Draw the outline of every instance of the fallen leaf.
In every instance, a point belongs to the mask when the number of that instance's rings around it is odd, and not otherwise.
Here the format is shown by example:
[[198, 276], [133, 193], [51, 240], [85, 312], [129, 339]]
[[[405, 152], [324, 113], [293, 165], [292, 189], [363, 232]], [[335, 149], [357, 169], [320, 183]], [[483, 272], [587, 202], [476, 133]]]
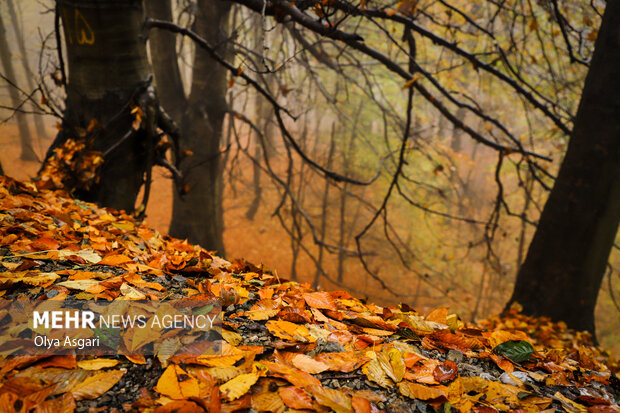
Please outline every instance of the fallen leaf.
[[113, 367], [117, 365], [119, 361], [115, 359], [99, 358], [83, 360], [77, 362], [77, 366], [82, 369], [87, 370], [99, 370], [104, 368]]
[[176, 400], [183, 399], [187, 399], [190, 397], [199, 397], [200, 392], [197, 379], [189, 375], [180, 366], [170, 364], [166, 369], [159, 379], [155, 388], [156, 391], [166, 396]]
[[121, 379], [125, 372], [125, 370], [113, 370], [115, 371], [104, 372], [93, 375], [71, 389], [71, 393], [76, 400], [90, 399], [94, 399], [102, 395], [110, 389]]
[[306, 391], [298, 387], [281, 387], [278, 389], [278, 393], [285, 405], [293, 409], [313, 409], [313, 405], [312, 398]]
[[227, 382], [220, 387], [220, 392], [230, 401], [237, 399], [247, 393], [251, 386], [255, 384], [259, 377], [259, 375], [255, 373], [249, 373], [245, 374], [242, 374], [238, 376]]
[[446, 360], [435, 367], [433, 371], [433, 376], [435, 380], [441, 383], [446, 382], [452, 380], [457, 376], [458, 372], [458, 366], [454, 361]]
[[404, 381], [399, 383], [398, 387], [401, 394], [412, 399], [429, 400], [437, 399], [441, 397], [447, 397], [447, 390], [443, 387], [433, 387], [408, 381]]
[[320, 373], [329, 369], [329, 365], [326, 364], [320, 361], [318, 361], [307, 355], [303, 354], [299, 354], [292, 359], [292, 364], [301, 370], [311, 374], [316, 374]]

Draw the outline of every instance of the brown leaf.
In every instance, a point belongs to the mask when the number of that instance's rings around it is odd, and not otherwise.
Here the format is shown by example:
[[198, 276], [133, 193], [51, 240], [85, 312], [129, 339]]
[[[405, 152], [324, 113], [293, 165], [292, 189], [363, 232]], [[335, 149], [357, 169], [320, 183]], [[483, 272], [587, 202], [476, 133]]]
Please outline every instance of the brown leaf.
[[438, 382], [442, 383], [453, 379], [457, 376], [458, 372], [458, 365], [453, 361], [447, 360], [442, 363], [436, 366], [433, 372], [433, 376]]

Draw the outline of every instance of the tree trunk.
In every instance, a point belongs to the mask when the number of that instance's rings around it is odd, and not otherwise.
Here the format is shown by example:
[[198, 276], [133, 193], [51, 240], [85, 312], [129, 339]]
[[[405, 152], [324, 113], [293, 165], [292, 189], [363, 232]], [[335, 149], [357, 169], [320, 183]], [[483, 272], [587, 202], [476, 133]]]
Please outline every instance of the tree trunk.
[[[158, 93], [161, 104], [165, 111], [172, 117], [174, 121], [180, 124], [185, 110], [186, 100], [184, 89], [178, 64], [178, 59], [176, 47], [176, 35], [168, 31], [155, 29], [151, 31], [149, 35], [149, 48], [152, 66]], [[149, 17], [165, 21], [173, 21], [173, 17], [171, 4], [171, 0], [145, 1], [146, 10]]]
[[87, 189], [80, 189], [76, 194], [80, 198], [113, 208], [132, 211], [147, 168], [147, 150], [146, 133], [142, 128], [130, 133], [135, 118], [130, 112], [148, 83], [150, 76], [143, 31], [144, 14], [141, 0], [86, 0], [78, 2], [58, 1], [61, 16], [67, 53], [68, 77], [66, 105], [62, 130], [51, 147], [57, 146], [70, 138], [79, 139], [90, 126], [97, 125], [87, 136], [89, 148], [104, 153], [109, 152], [105, 157], [99, 176], [99, 183]]
[[[191, 89], [182, 124], [182, 146], [194, 153], [181, 164], [188, 192], [184, 195], [174, 194], [173, 215], [170, 230], [172, 236], [188, 238], [190, 242], [197, 243], [206, 248], [224, 254], [223, 234], [221, 158], [220, 144], [224, 117], [227, 110], [226, 96], [227, 86], [227, 72], [201, 48], [196, 48]], [[193, 28], [199, 35], [218, 46], [217, 51], [222, 56], [227, 56], [228, 20], [230, 4], [216, 0], [198, 0], [198, 11]]]
[[620, 220], [620, 124], [617, 117], [620, 112], [620, 1], [609, 1], [605, 12], [579, 106], [567, 152], [548, 200], [545, 206], [525, 260], [518, 274], [513, 294], [509, 303], [519, 302], [527, 314], [548, 316], [555, 320], [564, 320], [569, 327], [594, 333], [594, 310], [598, 293]]
[[[21, 151], [21, 159], [26, 160], [38, 160], [33, 148], [32, 143], [32, 137], [27, 122], [25, 114], [18, 110], [15, 115], [20, 135]], [[5, 27], [0, 14], [0, 57], [5, 75], [12, 83], [17, 84], [11, 54], [7, 40]], [[8, 85], [8, 89], [12, 106], [17, 109], [21, 103], [19, 93], [15, 87]]]
[[[31, 69], [28, 60], [27, 50], [26, 50], [23, 30], [15, 8], [13, 0], [8, 0], [7, 3], [13, 27], [20, 53], [22, 66], [26, 75], [27, 84], [30, 92], [35, 89], [34, 82], [34, 74]], [[42, 116], [34, 113], [33, 118], [38, 136], [42, 139], [46, 137], [45, 127], [42, 120]], [[36, 108], [32, 103], [30, 106], [36, 110]]]

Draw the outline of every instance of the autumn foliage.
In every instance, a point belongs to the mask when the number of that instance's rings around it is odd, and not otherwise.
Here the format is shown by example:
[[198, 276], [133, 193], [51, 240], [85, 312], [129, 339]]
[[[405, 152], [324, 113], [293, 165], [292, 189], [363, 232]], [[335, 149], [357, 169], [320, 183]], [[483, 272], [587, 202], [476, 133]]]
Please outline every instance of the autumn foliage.
[[[67, 300], [166, 300], [190, 297], [218, 298], [224, 311], [221, 355], [175, 356], [160, 353], [153, 357], [125, 355], [98, 357], [1, 355], [0, 362], [0, 412], [69, 412], [90, 406], [92, 411], [208, 412], [248, 410], [263, 411], [377, 412], [382, 411], [521, 411], [618, 412], [620, 389], [616, 364], [607, 359], [604, 352], [590, 344], [590, 336], [568, 330], [564, 325], [520, 315], [517, 307], [508, 313], [476, 324], [465, 323], [444, 307], [423, 316], [408, 306], [382, 307], [361, 301], [344, 291], [312, 291], [308, 285], [291, 282], [264, 268], [239, 261], [231, 263], [187, 242], [163, 236], [125, 214], [72, 199], [61, 191], [44, 189], [45, 181], [20, 182], [0, 177], [0, 295], [4, 299]], [[0, 326], [12, 316], [0, 305]], [[115, 395], [129, 393], [122, 401]]]

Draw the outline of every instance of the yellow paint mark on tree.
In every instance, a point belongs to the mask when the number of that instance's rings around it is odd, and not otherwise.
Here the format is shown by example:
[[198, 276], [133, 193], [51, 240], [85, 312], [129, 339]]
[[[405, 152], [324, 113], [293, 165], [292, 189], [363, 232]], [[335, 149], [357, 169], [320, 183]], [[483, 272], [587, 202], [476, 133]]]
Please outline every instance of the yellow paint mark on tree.
[[79, 10], [75, 8], [75, 30], [77, 43], [81, 45], [86, 44], [91, 45], [95, 43], [95, 35], [92, 29], [85, 18]]

